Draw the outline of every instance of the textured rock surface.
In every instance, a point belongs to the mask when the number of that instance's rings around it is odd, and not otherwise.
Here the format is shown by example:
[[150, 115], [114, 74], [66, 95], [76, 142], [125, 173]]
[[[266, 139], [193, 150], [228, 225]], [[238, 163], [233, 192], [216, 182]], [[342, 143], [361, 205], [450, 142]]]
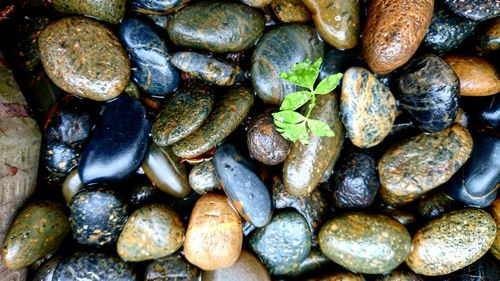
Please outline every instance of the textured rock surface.
[[496, 237], [490, 251], [499, 261], [500, 259], [500, 198], [497, 198], [494, 202], [491, 207], [491, 213], [493, 217], [495, 220], [497, 226], [497, 230]]
[[274, 14], [280, 21], [288, 23], [297, 22], [297, 23], [310, 21], [312, 19], [310, 14], [305, 5], [301, 0], [273, 0], [271, 3], [271, 7]]
[[163, 258], [154, 260], [150, 262], [146, 268], [145, 274], [144, 281], [194, 281], [198, 280], [199, 270], [198, 268], [186, 261], [186, 259], [179, 253]]
[[494, 17], [500, 15], [500, 2], [493, 0], [444, 0], [444, 2], [451, 11], [462, 17], [474, 20], [479, 21]]
[[208, 161], [204, 161], [200, 163], [193, 166], [189, 174], [189, 183], [193, 190], [199, 194], [203, 195], [208, 192], [216, 190], [219, 186], [219, 181], [216, 174], [215, 169], [214, 161], [210, 160]]
[[76, 14], [89, 16], [101, 20], [116, 24], [121, 22], [125, 14], [126, 0], [74, 0], [53, 0], [52, 3], [55, 9], [60, 12], [64, 14]]

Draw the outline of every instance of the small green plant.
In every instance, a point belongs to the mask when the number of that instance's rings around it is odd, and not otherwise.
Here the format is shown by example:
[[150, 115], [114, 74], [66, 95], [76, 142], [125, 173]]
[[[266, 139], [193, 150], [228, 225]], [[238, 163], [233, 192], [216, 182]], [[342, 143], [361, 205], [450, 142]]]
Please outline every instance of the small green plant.
[[[339, 73], [329, 76], [324, 79], [314, 88], [315, 82], [319, 75], [322, 58], [313, 63], [308, 59], [304, 62], [300, 62], [295, 64], [288, 73], [284, 72], [280, 73], [280, 77], [293, 84], [307, 89], [288, 94], [284, 99], [280, 107], [280, 111], [273, 114], [274, 122], [277, 127], [277, 131], [286, 139], [293, 142], [298, 140], [303, 144], [308, 144], [309, 138], [309, 134], [308, 130], [314, 135], [320, 137], [333, 137], [335, 134], [327, 124], [321, 120], [311, 119], [310, 115], [316, 103], [316, 95], [324, 95], [329, 93], [335, 89], [343, 75]], [[305, 116], [300, 113], [295, 111], [309, 102], [306, 115]]]

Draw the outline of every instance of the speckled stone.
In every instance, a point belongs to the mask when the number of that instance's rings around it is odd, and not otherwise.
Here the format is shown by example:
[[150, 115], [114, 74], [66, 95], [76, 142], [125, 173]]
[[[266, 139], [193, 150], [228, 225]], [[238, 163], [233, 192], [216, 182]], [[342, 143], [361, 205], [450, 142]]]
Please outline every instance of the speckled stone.
[[30, 203], [23, 207], [15, 217], [5, 237], [1, 256], [3, 265], [10, 269], [18, 269], [26, 267], [39, 260], [56, 251], [70, 229], [68, 218], [62, 205], [48, 201], [42, 201], [38, 202]]
[[431, 22], [434, 5], [434, 0], [401, 1], [383, 0], [372, 0], [370, 4], [362, 41], [363, 45], [363, 52], [366, 62], [372, 71], [381, 74], [386, 74], [405, 64], [414, 54], [422, 41]]
[[320, 39], [314, 28], [305, 25], [293, 24], [281, 26], [265, 34], [259, 41], [255, 49], [251, 60], [252, 64], [251, 69], [251, 79], [255, 92], [265, 103], [275, 105], [280, 104], [286, 95], [299, 90], [299, 87], [286, 81], [278, 75], [282, 72], [288, 72], [295, 63], [304, 61], [306, 59], [313, 61], [323, 57], [324, 47], [324, 43]]
[[54, 141], [48, 141], [44, 147], [44, 160], [46, 169], [52, 173], [56, 175], [63, 176], [68, 174], [73, 168], [77, 166], [79, 161], [81, 150], [80, 148], [72, 147], [60, 142]]
[[69, 204], [74, 195], [75, 195], [79, 192], [84, 189], [84, 186], [79, 177], [77, 168], [75, 168], [67, 175], [62, 185], [62, 194], [67, 205], [68, 204]]
[[130, 2], [130, 6], [133, 11], [138, 13], [150, 15], [164, 14], [168, 14], [174, 11], [178, 8], [190, 1], [188, 0], [132, 0], [128, 2]]
[[342, 82], [342, 87], [340, 105], [340, 112], [347, 136], [351, 140], [353, 144], [359, 147], [371, 147], [378, 144], [390, 133], [397, 114], [396, 100], [389, 89], [382, 83], [376, 79], [372, 73], [365, 69], [360, 67], [350, 67], [344, 74]]
[[429, 54], [414, 59], [407, 64], [396, 81], [398, 90], [398, 99], [401, 108], [408, 112], [413, 121], [422, 131], [431, 133], [438, 132], [450, 126], [453, 122], [457, 114], [458, 108], [458, 99], [460, 84], [458, 77], [454, 72], [442, 59], [435, 55]]
[[298, 196], [305, 196], [313, 191], [321, 180], [324, 174], [337, 160], [344, 141], [344, 129], [341, 123], [338, 111], [338, 107], [337, 94], [322, 95], [317, 97], [316, 104], [311, 114], [310, 118], [320, 120], [326, 122], [335, 133], [335, 137], [324, 137], [310, 136], [309, 140], [309, 144], [305, 145], [299, 142], [294, 143], [289, 154], [283, 165], [283, 181], [288, 191], [292, 194]]
[[202, 195], [208, 192], [214, 191], [219, 187], [219, 182], [215, 170], [215, 166], [212, 160], [207, 161], [203, 161], [202, 163], [196, 164], [193, 166], [189, 174], [189, 183], [193, 190], [199, 194]]
[[57, 267], [62, 260], [63, 258], [60, 256], [56, 256], [51, 258], [46, 261], [38, 268], [33, 276], [33, 280], [31, 281], [52, 281], [54, 273]]
[[127, 219], [127, 212], [125, 203], [112, 191], [104, 189], [83, 191], [75, 195], [70, 202], [70, 207], [71, 211], [70, 220], [71, 227], [73, 231], [73, 238], [79, 243], [86, 245], [97, 246], [101, 246], [113, 243], [117, 240]]
[[384, 215], [373, 214], [357, 212], [358, 213], [347, 213], [336, 217], [323, 225], [319, 234], [319, 244], [323, 253], [333, 261], [354, 272], [372, 274], [381, 274], [392, 270], [401, 264], [410, 252], [411, 248], [411, 238], [408, 232], [404, 226], [398, 222]]
[[349, 49], [354, 47], [357, 45], [361, 31], [361, 2], [357, 0], [347, 0], [343, 1], [329, 0], [305, 0], [304, 3], [311, 13], [316, 28], [323, 39], [332, 46], [339, 49]]
[[233, 88], [221, 96], [214, 106], [212, 111], [203, 125], [196, 131], [185, 139], [173, 144], [172, 149], [177, 156], [184, 158], [193, 158], [206, 152], [226, 138], [245, 119], [253, 105], [254, 99], [252, 90], [243, 86], [241, 87]]
[[297, 22], [295, 23], [307, 22], [312, 20], [311, 14], [310, 14], [305, 5], [301, 0], [272, 0], [271, 4], [271, 8], [274, 14], [281, 22], [290, 23]]
[[495, 238], [496, 232], [496, 225], [494, 219], [485, 211], [478, 209], [464, 209], [448, 213], [430, 222], [417, 231], [412, 241], [412, 251], [408, 257], [406, 263], [415, 273], [432, 276], [447, 274], [462, 268], [474, 262], [486, 253], [491, 246]]
[[377, 277], [376, 281], [423, 281], [423, 279], [422, 278], [411, 271], [407, 270], [395, 270], [385, 275]]
[[322, 276], [317, 278], [312, 278], [306, 280], [308, 281], [365, 281], [365, 278], [360, 274], [356, 274], [348, 272], [343, 272], [345, 273], [336, 273]]
[[136, 207], [141, 206], [146, 203], [152, 201], [156, 200], [156, 195], [160, 195], [158, 193], [158, 188], [155, 187], [150, 181], [146, 180], [133, 187], [130, 193], [129, 201], [132, 206], [132, 207]]
[[262, 34], [264, 29], [264, 18], [258, 11], [248, 6], [239, 3], [212, 1], [204, 1], [204, 2], [192, 4], [177, 12], [169, 19], [168, 26], [168, 34], [173, 43], [179, 46], [205, 49], [217, 53], [238, 52], [252, 47]]
[[496, 94], [500, 92], [500, 77], [494, 66], [486, 60], [477, 56], [455, 55], [449, 55], [444, 57], [444, 61], [449, 65], [459, 78], [460, 82], [460, 95], [465, 96], [486, 96]]
[[480, 31], [476, 41], [476, 50], [483, 52], [492, 52], [500, 49], [500, 18], [496, 18], [491, 20], [486, 28], [482, 31]]
[[130, 64], [126, 54], [118, 39], [105, 25], [89, 18], [77, 17], [67, 17], [49, 25], [40, 35], [38, 40], [42, 62], [47, 74], [54, 83], [66, 92], [85, 98], [101, 101], [109, 100], [118, 96], [128, 83], [130, 76]]
[[51, 0], [52, 4], [57, 11], [64, 14], [74, 14], [90, 16], [90, 17], [116, 24], [121, 22], [125, 14], [126, 6], [126, 0], [78, 0], [74, 1], [62, 0]]
[[310, 252], [311, 248], [311, 241], [312, 235], [306, 220], [301, 215], [294, 211], [287, 211], [275, 215], [267, 226], [257, 229], [250, 237], [249, 243], [251, 248], [262, 261], [272, 275], [281, 275], [286, 274], [296, 268], [302, 261], [306, 259]]
[[63, 260], [56, 268], [52, 281], [76, 281], [99, 280], [128, 281], [134, 281], [138, 280], [136, 275], [131, 266], [119, 259], [119, 258], [102, 253], [94, 253], [77, 253]]
[[146, 268], [145, 273], [144, 281], [197, 281], [199, 269], [198, 268], [186, 261], [186, 260], [181, 254], [177, 253], [164, 258], [154, 260], [149, 263]]
[[222, 281], [233, 280], [256, 281], [272, 281], [266, 268], [260, 261], [260, 260], [251, 253], [249, 251], [243, 250], [239, 258], [236, 263], [229, 267], [212, 271], [203, 271], [202, 276], [202, 281]]
[[495, 17], [500, 15], [500, 3], [495, 0], [443, 0], [449, 9], [461, 17], [477, 21], [481, 21], [486, 19]]
[[406, 140], [393, 146], [383, 155], [378, 164], [379, 175], [381, 184], [380, 192], [383, 199], [386, 203], [393, 205], [398, 205], [407, 203], [412, 201], [434, 188], [444, 183], [451, 178], [454, 173], [464, 164], [471, 154], [472, 146], [472, 138], [467, 130], [459, 125], [455, 124], [450, 128], [435, 134], [421, 134]]
[[150, 204], [137, 209], [128, 219], [124, 226], [117, 243], [117, 250], [118, 254], [123, 260], [128, 261], [136, 262], [164, 257], [173, 254], [183, 245], [185, 230], [180, 216], [171, 209], [161, 204]]
[[204, 270], [214, 270], [231, 266], [237, 261], [241, 253], [243, 238], [243, 232], [241, 220], [237, 212], [235, 212], [227, 200], [226, 196], [213, 193], [207, 193], [200, 198], [196, 203], [192, 211], [187, 230], [184, 245], [184, 253], [187, 260], [191, 263]]
[[495, 220], [497, 226], [497, 230], [496, 237], [490, 251], [499, 261], [500, 259], [500, 198], [497, 198], [494, 202], [491, 207], [491, 211], [490, 211], [492, 215]]
[[155, 143], [160, 146], [168, 146], [185, 138], [200, 128], [207, 118], [212, 109], [214, 101], [214, 96], [211, 89], [203, 85], [196, 85], [178, 89], [171, 98], [165, 103], [152, 128], [152, 136]]

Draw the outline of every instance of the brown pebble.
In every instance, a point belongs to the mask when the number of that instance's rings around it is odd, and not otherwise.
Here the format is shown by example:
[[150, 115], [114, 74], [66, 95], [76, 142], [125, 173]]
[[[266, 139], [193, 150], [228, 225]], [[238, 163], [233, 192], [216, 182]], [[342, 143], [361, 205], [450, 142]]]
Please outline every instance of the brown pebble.
[[239, 258], [236, 263], [231, 266], [227, 268], [210, 271], [203, 271], [202, 278], [203, 281], [225, 281], [230, 280], [253, 281], [272, 281], [266, 268], [260, 261], [260, 260], [251, 253], [249, 251], [243, 250]]
[[278, 19], [283, 22], [306, 22], [311, 21], [311, 16], [309, 12], [304, 4], [301, 0], [273, 0], [271, 3], [271, 7], [273, 12]]
[[493, 203], [491, 207], [491, 213], [496, 222], [497, 228], [496, 238], [490, 250], [491, 253], [499, 260], [500, 260], [500, 198], [497, 198]]

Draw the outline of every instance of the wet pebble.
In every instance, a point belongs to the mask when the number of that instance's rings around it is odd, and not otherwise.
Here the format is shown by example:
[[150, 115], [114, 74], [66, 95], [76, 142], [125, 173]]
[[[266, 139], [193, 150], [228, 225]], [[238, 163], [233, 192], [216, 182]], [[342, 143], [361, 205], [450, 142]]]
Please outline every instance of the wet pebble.
[[79, 169], [75, 168], [67, 175], [62, 185], [62, 194], [67, 205], [69, 203], [73, 197], [75, 195], [79, 192], [84, 189], [85, 186], [82, 183], [78, 174], [78, 170]]
[[101, 20], [109, 22], [113, 24], [117, 24], [121, 22], [125, 14], [126, 6], [126, 0], [85, 0], [81, 1], [77, 0], [52, 0], [52, 4], [57, 11], [64, 14], [75, 14], [89, 16]]
[[49, 259], [42, 264], [36, 271], [33, 277], [33, 281], [52, 281], [54, 273], [57, 267], [62, 260], [62, 257], [58, 256], [56, 256]]
[[500, 18], [495, 18], [490, 21], [486, 27], [482, 31], [478, 32], [478, 36], [476, 40], [476, 50], [483, 52], [491, 52], [500, 49]]
[[482, 97], [461, 97], [461, 103], [464, 107], [465, 112], [475, 121], [478, 121], [483, 124], [489, 127], [496, 129], [500, 129], [500, 94], [490, 96]]
[[220, 269], [212, 271], [203, 271], [202, 276], [202, 281], [220, 281], [233, 280], [256, 281], [272, 281], [267, 270], [257, 257], [256, 257], [251, 253], [249, 251], [243, 250], [238, 260], [231, 266], [227, 268]]
[[172, 12], [177, 8], [190, 1], [188, 0], [130, 0], [130, 6], [132, 10], [138, 13], [149, 15], [168, 14]]
[[204, 161], [200, 163], [193, 166], [189, 174], [189, 183], [193, 190], [199, 194], [202, 195], [208, 192], [214, 191], [218, 189], [219, 183], [215, 170], [215, 166], [212, 160]]
[[422, 198], [418, 200], [417, 205], [417, 209], [420, 216], [426, 219], [430, 219], [435, 218], [454, 209], [458, 207], [459, 204], [442, 189], [435, 189], [427, 194]]
[[134, 207], [140, 206], [141, 205], [147, 202], [152, 201], [154, 200], [156, 195], [158, 195], [158, 189], [149, 181], [144, 181], [132, 188], [131, 193], [129, 199], [130, 204]]
[[299, 0], [273, 0], [270, 6], [274, 14], [281, 22], [290, 23], [296, 23], [307, 22], [312, 20], [311, 15], [307, 9], [307, 8], [303, 2]]
[[78, 165], [79, 158], [81, 153], [80, 149], [68, 146], [66, 144], [54, 141], [50, 141], [45, 144], [44, 150], [45, 162], [45, 166], [47, 170], [54, 174], [63, 176], [68, 174], [72, 169]]
[[179, 253], [162, 258], [154, 260], [150, 262], [147, 266], [145, 270], [145, 274], [144, 281], [194, 281], [198, 280], [198, 275], [199, 269], [193, 265], [186, 261], [186, 259]]
[[456, 14], [464, 18], [471, 19], [471, 20], [480, 21], [500, 15], [500, 2], [493, 0], [444, 0], [444, 2], [448, 8]]

